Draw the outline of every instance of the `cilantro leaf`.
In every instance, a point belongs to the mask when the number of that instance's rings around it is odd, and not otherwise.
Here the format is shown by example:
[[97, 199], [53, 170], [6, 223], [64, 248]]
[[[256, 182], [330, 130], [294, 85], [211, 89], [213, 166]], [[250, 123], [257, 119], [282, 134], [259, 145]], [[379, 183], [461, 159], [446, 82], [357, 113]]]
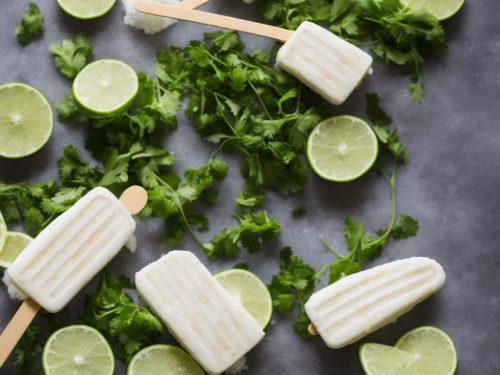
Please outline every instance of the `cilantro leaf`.
[[134, 285], [126, 276], [115, 276], [108, 273], [104, 273], [96, 290], [86, 297], [84, 311], [81, 319], [84, 323], [92, 326], [99, 330], [110, 342], [114, 349], [114, 353], [121, 359], [128, 362], [137, 351], [152, 343], [152, 339], [163, 332], [163, 327], [158, 318], [145, 308], [135, 304], [131, 296], [125, 292], [125, 289], [135, 289]]
[[34, 39], [38, 37], [43, 33], [44, 29], [44, 20], [43, 16], [40, 11], [39, 7], [34, 3], [30, 3], [29, 6], [28, 11], [22, 15], [21, 21], [20, 25], [16, 29], [16, 36], [18, 41], [22, 46], [26, 45]]
[[203, 247], [209, 258], [214, 259], [221, 257], [231, 257], [239, 255], [243, 246], [252, 252], [261, 250], [264, 241], [281, 233], [282, 228], [277, 219], [268, 216], [267, 211], [261, 211], [256, 213], [251, 212], [244, 215], [242, 217], [234, 216], [238, 224], [224, 228], [220, 233], [216, 235], [206, 244]]
[[49, 48], [49, 52], [54, 56], [54, 63], [57, 69], [64, 75], [69, 78], [74, 78], [81, 69], [87, 64], [88, 60], [92, 55], [93, 49], [89, 39], [84, 34], [79, 34], [72, 40], [67, 39], [62, 41], [60, 44], [52, 43]]

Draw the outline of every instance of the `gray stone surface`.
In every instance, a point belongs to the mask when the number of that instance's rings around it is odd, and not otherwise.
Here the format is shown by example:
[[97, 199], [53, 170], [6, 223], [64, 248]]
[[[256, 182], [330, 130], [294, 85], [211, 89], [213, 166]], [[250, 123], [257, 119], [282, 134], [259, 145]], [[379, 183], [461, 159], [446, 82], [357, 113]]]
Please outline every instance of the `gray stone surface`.
[[[409, 147], [412, 162], [400, 171], [398, 178], [398, 207], [421, 221], [421, 231], [416, 238], [399, 243], [390, 243], [375, 264], [416, 255], [430, 256], [442, 263], [448, 276], [444, 290], [393, 324], [362, 340], [391, 344], [406, 331], [421, 325], [434, 325], [443, 329], [453, 338], [458, 350], [460, 375], [499, 373], [500, 256], [498, 250], [500, 239], [499, 161], [500, 157], [500, 26], [498, 22], [499, 0], [470, 0], [460, 14], [444, 24], [448, 32], [449, 52], [445, 57], [433, 59], [426, 64], [423, 73], [427, 88], [425, 104], [419, 105], [411, 101], [405, 91], [406, 79], [392, 68], [376, 61], [374, 74], [346, 104], [334, 110], [338, 113], [364, 115], [364, 91], [380, 92], [385, 107], [393, 117], [403, 140]], [[44, 37], [24, 48], [19, 47], [13, 34], [22, 12], [27, 8], [28, 0], [3, 0], [0, 6], [0, 82], [22, 81], [41, 89], [53, 104], [62, 98], [71, 84], [55, 70], [47, 50], [49, 44], [80, 32], [88, 33], [94, 44], [96, 56], [123, 59], [139, 70], [152, 71], [155, 52], [167, 43], [183, 47], [190, 39], [199, 39], [210, 27], [181, 23], [151, 38], [122, 24], [123, 12], [120, 3], [105, 17], [97, 21], [83, 22], [72, 19], [59, 10], [55, 1], [38, 1], [47, 21]], [[371, 174], [354, 183], [336, 186], [312, 175], [303, 193], [287, 197], [271, 194], [267, 208], [283, 222], [284, 230], [280, 240], [272, 243], [261, 253], [250, 256], [244, 253], [239, 261], [246, 261], [267, 283], [277, 268], [277, 255], [281, 246], [291, 245], [298, 254], [317, 267], [332, 260], [317, 240], [320, 234], [339, 248], [343, 248], [342, 221], [348, 215], [357, 217], [369, 228], [378, 228], [388, 221], [390, 212], [388, 189], [381, 177]], [[293, 332], [290, 318], [275, 314], [264, 341], [249, 355], [249, 374], [361, 374], [357, 355], [358, 344], [339, 350], [330, 350], [318, 339], [303, 343]], [[50, 143], [34, 156], [19, 160], [0, 160], [0, 180], [9, 182], [56, 180], [56, 162], [66, 144], [74, 144], [83, 149], [85, 128], [57, 123]], [[143, 220], [138, 225], [138, 251], [134, 256], [124, 250], [108, 267], [115, 272], [133, 276], [134, 272], [172, 248], [160, 243], [161, 225], [157, 220]], [[179, 170], [202, 163], [207, 159], [212, 146], [202, 142], [196, 134], [192, 124], [179, 114], [180, 128], [165, 140], [165, 147], [177, 154]], [[214, 232], [230, 222], [229, 214], [233, 209], [233, 198], [243, 184], [239, 171], [237, 156], [224, 156], [231, 166], [229, 176], [221, 186], [221, 203], [207, 212]], [[247, 6], [236, 0], [215, 0], [208, 9], [257, 19], [256, 6]], [[73, 324], [82, 310], [84, 291], [54, 319], [58, 325]], [[17, 307], [0, 287], [0, 327], [5, 324]], [[209, 262], [189, 238], [185, 238], [181, 248], [194, 250], [213, 272], [232, 266], [235, 262]], [[271, 42], [260, 38], [244, 36], [249, 49], [271, 46]], [[306, 216], [296, 221], [290, 218], [291, 209], [301, 205], [309, 207]], [[40, 313], [36, 323], [47, 328], [48, 318]], [[0, 370], [0, 374], [14, 374], [14, 369], [9, 365]], [[125, 367], [119, 364], [116, 374], [125, 374]], [[166, 334], [162, 341], [173, 342], [172, 338]], [[86, 290], [95, 287], [96, 279]]]

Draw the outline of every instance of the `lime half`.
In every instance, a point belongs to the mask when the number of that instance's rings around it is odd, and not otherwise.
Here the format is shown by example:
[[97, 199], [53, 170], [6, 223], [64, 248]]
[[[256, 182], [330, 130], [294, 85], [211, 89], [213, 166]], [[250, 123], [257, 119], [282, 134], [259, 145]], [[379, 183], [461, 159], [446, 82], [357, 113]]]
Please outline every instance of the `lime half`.
[[4, 245], [0, 251], [0, 267], [8, 268], [15, 260], [20, 253], [26, 248], [33, 239], [33, 238], [23, 233], [17, 232], [7, 232]]
[[267, 287], [260, 278], [251, 272], [240, 269], [231, 269], [215, 275], [216, 280], [222, 285], [225, 290], [229, 292], [232, 296], [236, 297], [246, 310], [255, 318], [262, 328], [265, 328], [271, 319], [272, 315], [272, 301], [271, 296]]
[[454, 345], [450, 338], [442, 331], [433, 327], [420, 327], [409, 332], [399, 339], [395, 347], [371, 343], [365, 344], [360, 347], [359, 353], [362, 366], [366, 374], [371, 375], [453, 375], [457, 364], [457, 356]]
[[0, 254], [5, 244], [5, 243], [7, 235], [7, 228], [6, 223], [0, 211]]
[[8, 158], [18, 158], [27, 156], [32, 154], [39, 150], [48, 140], [52, 134], [53, 124], [53, 114], [49, 103], [41, 92], [30, 86], [20, 83], [9, 83], [0, 86], [0, 156]]
[[125, 63], [117, 60], [107, 59], [96, 61], [88, 65], [78, 73], [73, 84], [73, 95], [78, 104], [90, 112], [99, 115], [112, 115], [123, 111], [130, 105], [138, 92], [139, 84], [138, 77], [134, 69]]
[[434, 327], [424, 326], [415, 329], [407, 333], [399, 339], [395, 346], [399, 349], [409, 353], [415, 358], [413, 366], [418, 374], [449, 375], [454, 374], [457, 364], [457, 354], [452, 340], [446, 333]]
[[127, 371], [127, 375], [203, 375], [204, 373], [200, 367], [188, 353], [178, 347], [170, 345], [162, 345], [161, 344], [147, 347], [138, 352], [132, 359]]
[[460, 10], [463, 5], [465, 1], [463, 0], [401, 0], [402, 4], [409, 6], [412, 9], [419, 11], [423, 11], [432, 15], [439, 20], [444, 20], [449, 18], [454, 15]]
[[307, 154], [309, 162], [314, 171], [321, 177], [327, 180], [338, 182], [346, 182], [354, 180], [366, 173], [373, 166], [378, 154], [378, 143], [376, 135], [370, 126], [363, 120], [352, 116], [344, 115], [332, 117], [323, 121], [314, 128], [309, 137], [307, 145]]
[[46, 375], [66, 375], [70, 374], [79, 375], [89, 374], [96, 375], [112, 375], [114, 371], [114, 357], [111, 348], [103, 336], [95, 329], [91, 327], [83, 325], [73, 325], [58, 330], [51, 335], [45, 345], [42, 356], [43, 368]]
[[60, 7], [68, 14], [76, 18], [81, 19], [92, 19], [97, 18], [104, 15], [112, 8], [116, 1], [117, 0], [57, 0]]

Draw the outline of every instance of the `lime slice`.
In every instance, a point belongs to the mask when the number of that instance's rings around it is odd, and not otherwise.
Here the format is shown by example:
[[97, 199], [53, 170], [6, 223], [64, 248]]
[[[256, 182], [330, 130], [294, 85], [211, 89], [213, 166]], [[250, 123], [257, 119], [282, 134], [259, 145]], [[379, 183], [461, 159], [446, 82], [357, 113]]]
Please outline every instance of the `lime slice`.
[[78, 104], [90, 112], [99, 115], [111, 115], [125, 110], [132, 102], [138, 91], [139, 84], [137, 74], [133, 68], [121, 61], [109, 59], [105, 59], [96, 61], [88, 65], [78, 73], [73, 84], [73, 95]]
[[413, 366], [417, 374], [450, 375], [454, 373], [457, 365], [457, 354], [453, 342], [447, 334], [437, 328], [428, 326], [424, 326], [415, 329], [407, 333], [399, 339], [395, 346], [399, 349], [411, 354], [415, 359]]
[[439, 20], [444, 20], [449, 18], [454, 15], [460, 10], [463, 5], [465, 1], [463, 0], [401, 0], [402, 4], [409, 6], [412, 9], [419, 11], [423, 11], [432, 15]]
[[[411, 369], [414, 359], [412, 354], [405, 352], [394, 347], [373, 343], [367, 343], [360, 346], [359, 355], [363, 369], [367, 375], [419, 375]], [[423, 375], [426, 373], [420, 374]]]
[[361, 363], [366, 374], [371, 375], [450, 375], [454, 374], [457, 363], [457, 357], [454, 345], [450, 338], [443, 332], [436, 328], [432, 327], [420, 327], [409, 332], [399, 339], [395, 347], [378, 344], [370, 343], [362, 345], [359, 352]]
[[332, 117], [323, 121], [314, 128], [309, 137], [307, 145], [307, 153], [309, 162], [314, 171], [321, 177], [327, 180], [339, 182], [345, 182], [355, 180], [364, 174], [373, 166], [378, 154], [378, 143], [376, 135], [370, 126], [364, 120], [351, 116], [345, 115]]
[[5, 244], [7, 233], [7, 228], [6, 223], [1, 212], [0, 213], [0, 254]]
[[27, 156], [36, 152], [47, 142], [51, 135], [53, 127], [53, 114], [49, 103], [42, 93], [34, 88], [21, 83], [10, 83], [0, 86], [0, 156], [8, 158], [18, 158]]
[[116, 1], [117, 0], [57, 0], [60, 7], [68, 14], [76, 18], [81, 19], [92, 19], [97, 18], [104, 15], [112, 8]]
[[33, 238], [23, 233], [17, 232], [7, 232], [4, 245], [0, 252], [0, 267], [8, 268], [15, 260], [17, 257], [26, 247], [33, 239]]
[[204, 375], [203, 371], [190, 355], [178, 347], [170, 345], [154, 345], [145, 348], [138, 352], [132, 359], [127, 371], [127, 375]]
[[245, 309], [255, 318], [262, 328], [265, 328], [270, 321], [272, 316], [272, 301], [271, 296], [267, 287], [259, 277], [248, 271], [240, 269], [231, 269], [215, 275], [216, 280], [222, 285], [225, 290], [238, 299]]
[[51, 335], [45, 345], [42, 356], [43, 368], [46, 375], [69, 375], [67, 374], [82, 375], [88, 374], [97, 375], [112, 375], [114, 371], [114, 359], [112, 351], [109, 345], [103, 336], [95, 329], [91, 327], [83, 325], [73, 325], [58, 330]]

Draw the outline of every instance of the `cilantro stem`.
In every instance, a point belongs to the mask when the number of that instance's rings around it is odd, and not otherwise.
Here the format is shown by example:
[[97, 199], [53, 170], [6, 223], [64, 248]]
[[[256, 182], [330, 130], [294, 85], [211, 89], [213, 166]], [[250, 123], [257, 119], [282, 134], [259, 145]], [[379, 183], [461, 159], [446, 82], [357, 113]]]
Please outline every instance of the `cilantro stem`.
[[320, 240], [326, 248], [327, 249], [333, 253], [336, 257], [340, 259], [344, 257], [339, 253], [325, 240], [321, 237], [320, 236]]
[[198, 236], [194, 231], [191, 225], [188, 220], [177, 193], [172, 187], [157, 175], [155, 173], [155, 177], [159, 183], [168, 189], [172, 194], [172, 199], [176, 205], [178, 209], [182, 219], [188, 231], [197, 244], [199, 245], [201, 249], [205, 249], [205, 246]]
[[248, 81], [249, 84], [252, 89], [257, 97], [260, 103], [266, 114], [270, 120], [273, 120], [273, 118], [270, 114], [264, 102], [261, 97], [257, 91], [257, 90], [251, 81]]

